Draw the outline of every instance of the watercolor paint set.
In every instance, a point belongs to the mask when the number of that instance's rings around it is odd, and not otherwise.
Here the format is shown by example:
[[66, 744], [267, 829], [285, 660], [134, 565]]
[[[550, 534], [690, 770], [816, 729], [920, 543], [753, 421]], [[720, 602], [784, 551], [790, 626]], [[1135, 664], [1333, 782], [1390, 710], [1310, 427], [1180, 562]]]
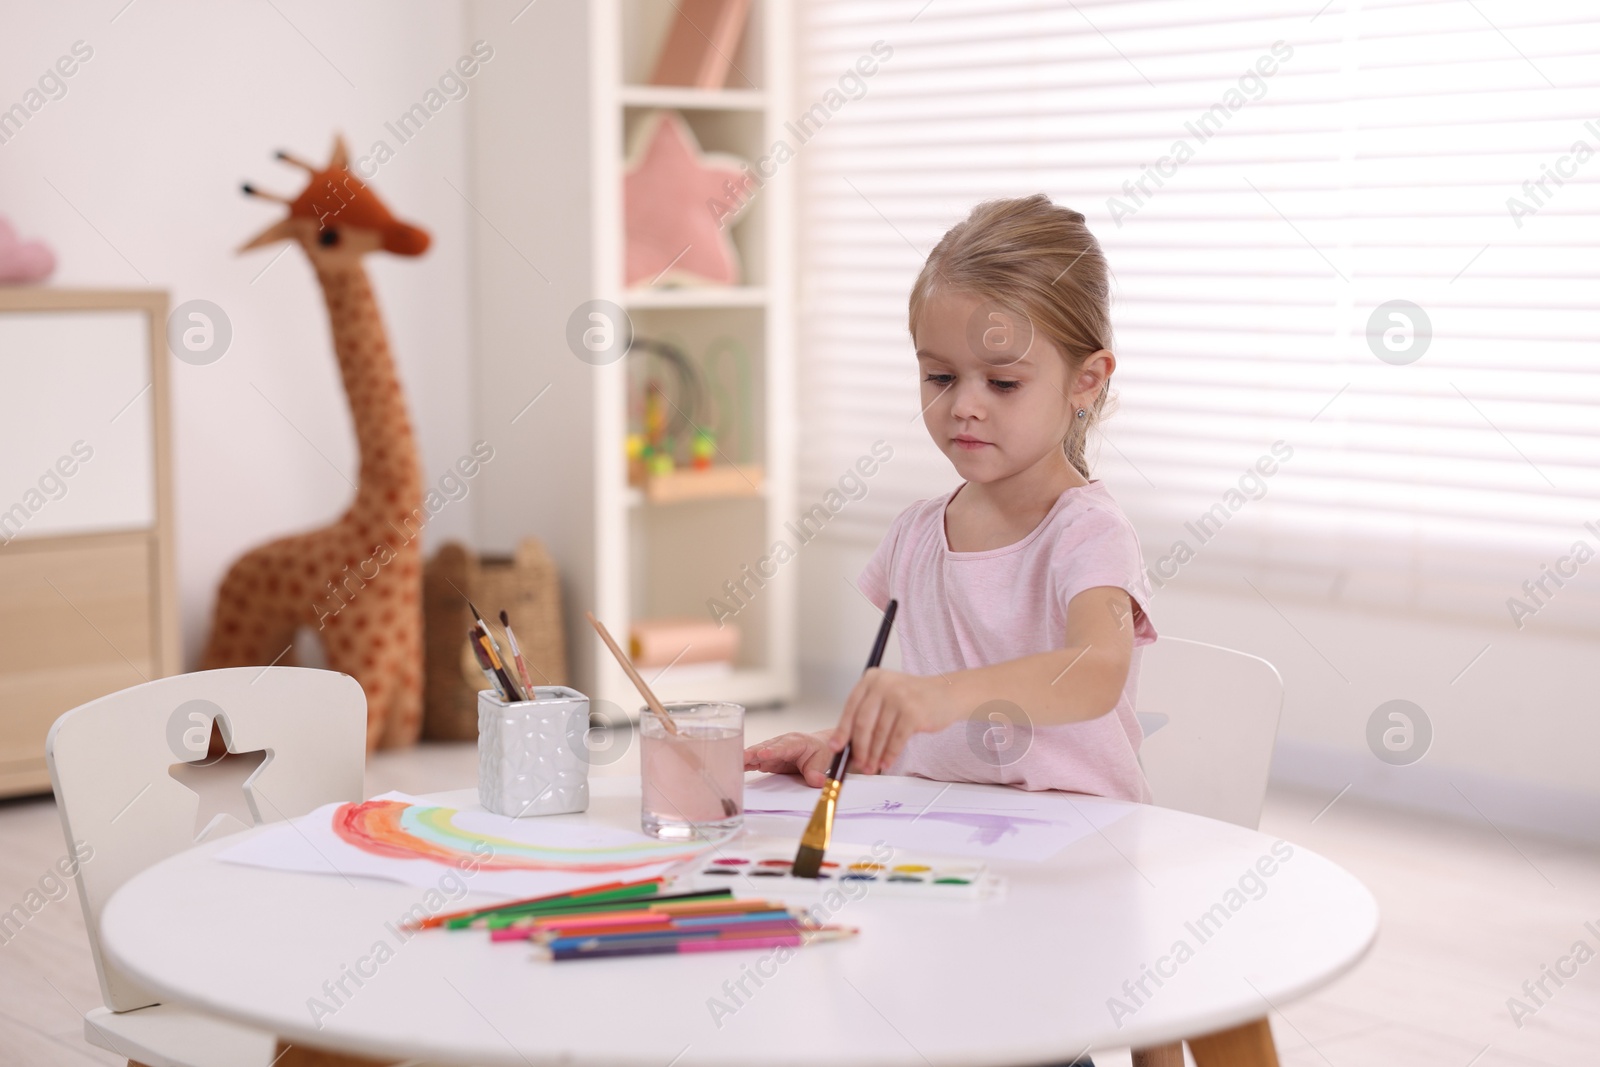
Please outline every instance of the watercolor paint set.
[[1002, 892], [1003, 880], [990, 872], [983, 861], [895, 855], [887, 857], [866, 850], [830, 849], [817, 878], [796, 877], [792, 872], [796, 847], [742, 848], [735, 842], [680, 865], [674, 872], [676, 883], [697, 890], [728, 887], [737, 892], [750, 892], [777, 898], [815, 899], [832, 889], [876, 895], [925, 899], [978, 899]]

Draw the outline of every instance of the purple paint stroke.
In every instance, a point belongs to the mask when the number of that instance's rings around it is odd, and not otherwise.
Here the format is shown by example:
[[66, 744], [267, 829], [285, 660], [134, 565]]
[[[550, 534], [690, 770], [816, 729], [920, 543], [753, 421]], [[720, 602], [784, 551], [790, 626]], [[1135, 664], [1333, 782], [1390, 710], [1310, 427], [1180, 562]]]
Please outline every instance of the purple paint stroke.
[[[1000, 813], [970, 812], [920, 812], [867, 810], [858, 812], [837, 812], [835, 820], [859, 819], [864, 818], [915, 821], [922, 819], [934, 820], [969, 827], [973, 832], [967, 843], [991, 846], [1010, 836], [1017, 834], [1023, 826], [1043, 826], [1056, 825], [1050, 820], [1021, 817]], [[777, 809], [746, 808], [745, 815], [768, 815], [790, 817], [804, 817], [806, 813]]]

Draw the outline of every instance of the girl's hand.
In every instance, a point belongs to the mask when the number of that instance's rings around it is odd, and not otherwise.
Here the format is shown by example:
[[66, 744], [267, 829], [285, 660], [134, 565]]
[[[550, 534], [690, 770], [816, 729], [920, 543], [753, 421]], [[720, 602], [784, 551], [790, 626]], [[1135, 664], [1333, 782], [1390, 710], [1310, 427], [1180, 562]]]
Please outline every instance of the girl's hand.
[[921, 732], [936, 732], [957, 721], [962, 715], [952, 696], [952, 686], [943, 680], [874, 668], [866, 672], [851, 691], [838, 725], [829, 738], [828, 748], [834, 753], [842, 749], [847, 741], [852, 745], [851, 764], [865, 773], [880, 773], [895, 761], [912, 735]]
[[825, 736], [821, 734], [788, 733], [745, 749], [745, 769], [777, 773], [799, 773], [811, 787], [820, 788], [827, 781], [827, 770], [835, 753], [829, 747]]

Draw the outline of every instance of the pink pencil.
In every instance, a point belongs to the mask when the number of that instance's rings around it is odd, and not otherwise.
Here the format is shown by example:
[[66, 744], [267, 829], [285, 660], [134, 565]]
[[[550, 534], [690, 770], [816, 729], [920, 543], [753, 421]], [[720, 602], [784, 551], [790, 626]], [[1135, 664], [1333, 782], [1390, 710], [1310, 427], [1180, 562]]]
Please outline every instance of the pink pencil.
[[798, 947], [815, 942], [839, 940], [853, 936], [858, 932], [853, 928], [829, 928], [802, 935], [795, 934], [753, 937], [714, 938], [621, 945], [597, 943], [588, 948], [577, 946], [557, 948], [546, 947], [536, 950], [548, 958], [558, 961], [563, 960], [631, 956], [649, 954], [670, 954], [784, 947]]

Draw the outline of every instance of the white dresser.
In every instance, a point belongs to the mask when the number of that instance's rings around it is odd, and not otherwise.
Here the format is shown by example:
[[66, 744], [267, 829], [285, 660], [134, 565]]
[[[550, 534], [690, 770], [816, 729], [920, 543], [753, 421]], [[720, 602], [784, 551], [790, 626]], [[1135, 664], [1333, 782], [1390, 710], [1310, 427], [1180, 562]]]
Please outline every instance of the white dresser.
[[180, 654], [173, 563], [166, 336], [167, 295], [158, 291], [88, 291], [42, 288], [0, 288], [0, 796], [50, 790], [43, 747], [50, 724], [63, 712], [96, 696], [178, 671]]

